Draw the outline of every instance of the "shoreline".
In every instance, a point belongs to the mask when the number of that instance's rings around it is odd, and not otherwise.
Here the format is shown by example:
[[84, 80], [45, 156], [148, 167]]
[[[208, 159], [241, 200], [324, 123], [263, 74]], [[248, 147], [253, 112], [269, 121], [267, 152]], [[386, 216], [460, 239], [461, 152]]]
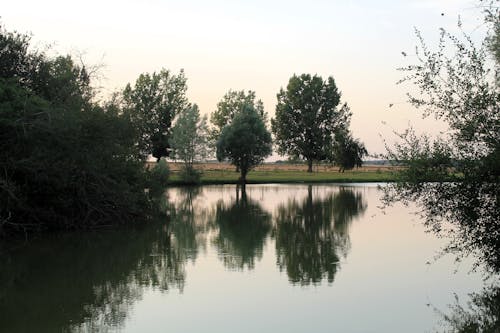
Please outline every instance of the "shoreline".
[[[341, 173], [337, 171], [317, 171], [312, 173], [308, 173], [304, 170], [285, 170], [276, 169], [272, 170], [251, 170], [247, 176], [247, 184], [293, 184], [316, 183], [369, 183], [392, 182], [397, 181], [397, 176], [394, 169], [377, 170], [355, 169]], [[173, 186], [194, 185], [210, 185], [239, 184], [239, 174], [233, 170], [228, 169], [210, 170], [202, 170], [200, 182], [195, 184], [184, 182], [176, 170], [171, 171], [169, 178], [168, 184]]]

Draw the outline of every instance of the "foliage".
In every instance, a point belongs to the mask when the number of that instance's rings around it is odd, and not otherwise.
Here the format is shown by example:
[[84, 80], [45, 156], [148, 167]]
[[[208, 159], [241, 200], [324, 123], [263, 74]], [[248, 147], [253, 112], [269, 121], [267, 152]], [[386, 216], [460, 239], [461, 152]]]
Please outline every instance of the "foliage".
[[170, 173], [170, 170], [168, 165], [164, 158], [161, 158], [159, 162], [149, 171], [149, 189], [153, 194], [157, 194], [163, 192], [167, 186]]
[[229, 90], [223, 97], [221, 101], [217, 104], [217, 110], [212, 113], [210, 121], [215, 127], [211, 134], [212, 138], [216, 141], [219, 137], [224, 127], [230, 124], [236, 115], [247, 107], [253, 107], [263, 119], [265, 123], [268, 115], [265, 113], [263, 104], [261, 100], [255, 100], [255, 92], [249, 90], [246, 94], [244, 90], [236, 91]]
[[339, 172], [343, 172], [346, 170], [350, 170], [356, 167], [361, 167], [363, 163], [362, 158], [367, 155], [367, 151], [363, 143], [361, 143], [358, 139], [354, 139], [350, 133], [346, 131], [341, 131], [335, 134], [335, 142], [332, 148], [332, 152], [330, 158], [332, 162], [339, 166]]
[[[411, 129], [399, 135], [402, 141], [393, 148], [389, 149], [387, 158], [407, 166], [400, 174], [400, 182], [386, 188], [386, 204], [399, 199], [404, 202], [415, 201], [421, 205], [428, 227], [440, 234], [445, 233], [453, 239], [444, 252], [455, 252], [459, 257], [473, 253], [492, 271], [500, 271], [500, 210], [499, 206], [500, 190], [499, 176], [500, 172], [500, 93], [496, 72], [491, 68], [499, 66], [497, 62], [492, 62], [488, 59], [489, 51], [495, 50], [494, 38], [488, 38], [479, 48], [465, 33], [459, 38], [442, 29], [437, 51], [430, 50], [419, 32], [420, 47], [416, 49], [419, 63], [402, 69], [408, 74], [401, 82], [410, 82], [419, 89], [419, 95], [409, 95], [411, 104], [424, 110], [424, 116], [433, 115], [449, 124], [449, 131], [441, 137], [433, 140], [427, 136], [419, 136]], [[497, 14], [489, 16], [493, 37], [497, 36], [500, 17], [497, 9], [490, 7]], [[453, 228], [446, 228], [444, 221], [450, 222]]]
[[50, 229], [62, 229], [85, 228], [122, 222], [137, 217], [148, 204], [144, 193], [145, 181], [142, 163], [133, 157], [137, 155], [133, 147], [133, 130], [128, 121], [91, 101], [93, 91], [85, 68], [75, 65], [70, 57], [49, 58], [45, 55], [29, 51], [29, 37], [19, 34], [0, 31], [0, 42], [4, 45], [0, 50], [0, 64], [10, 64], [8, 68], [2, 68], [0, 85], [0, 233]]
[[347, 105], [337, 108], [339, 104], [341, 95], [332, 76], [324, 81], [321, 77], [316, 75], [303, 74], [299, 76], [294, 75], [290, 79], [286, 90], [281, 89], [277, 96], [278, 101], [275, 118], [271, 120], [273, 134], [280, 154], [286, 154], [301, 157], [308, 161], [308, 172], [312, 172], [312, 164], [314, 160], [318, 161], [325, 160], [327, 156], [325, 148], [331, 146], [333, 142], [333, 134], [348, 127], [351, 114]]
[[252, 106], [245, 106], [244, 110], [236, 115], [231, 124], [224, 127], [217, 143], [217, 159], [220, 161], [227, 159], [240, 170], [241, 175], [240, 179], [242, 183], [246, 183], [246, 176], [249, 171], [258, 164], [262, 163], [265, 158], [271, 154], [272, 150], [271, 134], [268, 131], [262, 118]]
[[159, 161], [161, 157], [165, 157], [169, 156], [169, 142], [171, 127], [173, 121], [176, 115], [190, 106], [186, 96], [187, 85], [183, 70], [177, 75], [172, 74], [170, 71], [163, 69], [158, 73], [154, 72], [152, 74], [146, 73], [139, 76], [133, 88], [129, 83], [123, 91], [123, 101], [124, 113], [134, 126], [138, 134], [137, 145], [142, 156], [144, 158], [151, 154]]
[[450, 307], [452, 311], [451, 314], [447, 314], [441, 313], [444, 322], [448, 327], [445, 332], [450, 333], [496, 333], [500, 331], [500, 287], [494, 285], [484, 289], [482, 293], [475, 293], [471, 294], [471, 301], [468, 302], [467, 307], [461, 306], [456, 296], [456, 304]]
[[488, 5], [486, 5], [485, 12], [485, 20], [488, 25], [489, 23], [490, 29], [489, 34], [486, 40], [486, 45], [492, 54], [494, 58], [496, 69], [495, 75], [497, 76], [497, 83], [500, 78], [500, 74], [498, 70], [500, 65], [500, 21], [498, 17], [500, 13], [499, 8], [499, 0], [490, 0]]
[[177, 118], [176, 122], [173, 128], [170, 142], [172, 149], [172, 157], [176, 159], [179, 158], [184, 162], [184, 172], [182, 174], [191, 180], [199, 181], [199, 173], [193, 170], [193, 164], [195, 161], [199, 161], [207, 157], [208, 153], [208, 131], [206, 123], [206, 116], [200, 118], [199, 111], [196, 104], [181, 111]]
[[201, 181], [202, 171], [196, 169], [191, 167], [192, 168], [188, 168], [185, 166], [183, 166], [180, 171], [179, 175], [183, 185], [196, 185], [201, 183]]

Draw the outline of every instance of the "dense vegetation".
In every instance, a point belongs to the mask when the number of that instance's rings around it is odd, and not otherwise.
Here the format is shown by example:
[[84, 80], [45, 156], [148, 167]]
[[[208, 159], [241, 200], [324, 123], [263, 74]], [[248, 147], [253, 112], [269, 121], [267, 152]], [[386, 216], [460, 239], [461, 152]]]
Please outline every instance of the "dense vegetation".
[[118, 115], [111, 104], [99, 105], [93, 101], [94, 91], [90, 84], [90, 76], [86, 67], [75, 63], [70, 56], [50, 57], [43, 53], [30, 50], [30, 37], [0, 29], [0, 233], [49, 229], [62, 229], [85, 228], [119, 223], [145, 215], [144, 210], [149, 205], [144, 190], [147, 186], [147, 178], [134, 145], [134, 129], [128, 121]]

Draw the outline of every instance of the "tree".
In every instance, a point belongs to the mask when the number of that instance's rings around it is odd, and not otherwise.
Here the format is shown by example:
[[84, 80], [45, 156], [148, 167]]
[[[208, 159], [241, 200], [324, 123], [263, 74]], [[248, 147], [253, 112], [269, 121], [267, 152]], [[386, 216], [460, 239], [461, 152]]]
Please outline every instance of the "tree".
[[195, 175], [193, 167], [193, 162], [206, 158], [208, 152], [207, 141], [208, 137], [207, 120], [206, 116], [200, 118], [198, 106], [195, 104], [192, 106], [187, 108], [180, 112], [173, 128], [170, 142], [172, 149], [173, 157], [181, 159], [184, 163], [184, 169], [185, 175]]
[[163, 69], [158, 73], [154, 72], [152, 74], [146, 73], [139, 76], [135, 83], [134, 88], [128, 83], [123, 92], [124, 113], [134, 125], [138, 134], [138, 138], [137, 145], [143, 157], [144, 158], [151, 154], [158, 160], [169, 155], [169, 140], [172, 122], [177, 114], [189, 107], [189, 103], [186, 96], [187, 85], [183, 70], [177, 75], [172, 74], [170, 71]]
[[299, 76], [294, 75], [290, 79], [286, 91], [281, 89], [277, 96], [278, 101], [275, 118], [271, 120], [273, 134], [280, 154], [288, 154], [293, 156], [302, 157], [308, 162], [308, 172], [312, 172], [312, 162], [325, 160], [327, 156], [325, 148], [331, 146], [333, 142], [333, 134], [339, 130], [347, 128], [351, 114], [346, 104], [338, 108], [341, 95], [337, 88], [334, 79], [330, 76], [325, 82], [321, 77], [316, 75], [303, 74]]
[[[499, 205], [500, 191], [500, 86], [498, 78], [498, 38], [500, 19], [498, 7], [489, 6], [486, 21], [490, 28], [490, 36], [478, 47], [467, 34], [456, 36], [442, 28], [437, 50], [433, 51], [426, 44], [419, 31], [416, 32], [421, 45], [417, 49], [417, 64], [408, 66], [402, 69], [407, 74], [401, 82], [409, 82], [418, 88], [419, 95], [409, 95], [411, 104], [424, 111], [424, 116], [434, 115], [448, 124], [450, 130], [434, 140], [426, 135], [418, 136], [412, 128], [400, 134], [401, 141], [392, 148], [388, 148], [387, 158], [407, 166], [398, 173], [400, 181], [387, 187], [385, 199], [387, 204], [394, 201], [417, 202], [422, 208], [426, 225], [439, 234], [444, 230], [451, 230], [451, 242], [444, 252], [453, 252], [459, 257], [472, 254], [489, 269], [496, 272], [500, 272], [500, 209]], [[450, 223], [454, 226], [448, 229], [443, 221]]]
[[140, 216], [145, 216], [149, 205], [144, 189], [147, 185], [143, 163], [136, 158], [137, 152], [134, 147], [134, 131], [129, 121], [95, 102], [92, 98], [94, 92], [84, 66], [77, 66], [70, 56], [49, 57], [43, 54], [29, 51], [29, 37], [0, 30], [0, 63], [9, 65], [0, 69], [0, 176], [0, 236], [11, 233], [45, 230], [89, 228], [135, 220]]
[[240, 170], [240, 181], [245, 185], [247, 173], [255, 166], [263, 162], [264, 158], [270, 155], [272, 151], [272, 146], [271, 135], [267, 129], [262, 118], [255, 109], [247, 105], [243, 110], [236, 115], [231, 123], [223, 128], [222, 132], [216, 146], [217, 148], [217, 159], [220, 161], [227, 159]]
[[212, 133], [212, 139], [217, 140], [225, 126], [231, 123], [235, 116], [247, 106], [254, 108], [263, 119], [265, 123], [267, 116], [265, 112], [263, 104], [261, 100], [255, 100], [255, 92], [250, 90], [246, 94], [244, 90], [236, 91], [229, 90], [223, 97], [221, 101], [217, 104], [217, 110], [213, 112], [210, 119], [215, 128]]
[[360, 139], [354, 139], [350, 133], [346, 131], [342, 131], [335, 134], [335, 141], [333, 145], [331, 154], [330, 158], [332, 162], [339, 166], [339, 172], [343, 172], [347, 170], [353, 169], [355, 167], [361, 167], [363, 162], [362, 160], [365, 155], [367, 155], [367, 151], [363, 143], [358, 140]]

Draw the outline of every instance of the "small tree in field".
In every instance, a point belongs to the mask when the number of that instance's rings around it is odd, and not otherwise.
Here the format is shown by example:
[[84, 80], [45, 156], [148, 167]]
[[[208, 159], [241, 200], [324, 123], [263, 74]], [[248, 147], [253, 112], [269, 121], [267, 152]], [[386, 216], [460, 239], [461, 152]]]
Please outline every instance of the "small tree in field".
[[368, 154], [364, 144], [357, 139], [354, 139], [350, 133], [346, 131], [336, 133], [335, 138], [335, 142], [332, 148], [331, 157], [330, 157], [332, 162], [339, 166], [339, 172], [343, 172], [346, 170], [350, 170], [356, 167], [361, 167], [363, 163], [362, 158]]
[[200, 118], [198, 106], [196, 104], [181, 111], [173, 128], [170, 142], [173, 152], [173, 157], [178, 158], [184, 162], [184, 175], [198, 176], [196, 172], [194, 172], [193, 163], [206, 158], [208, 153], [207, 144], [207, 120], [206, 116]]
[[219, 161], [228, 160], [239, 169], [241, 174], [240, 181], [245, 185], [247, 173], [255, 166], [263, 162], [264, 159], [272, 153], [272, 143], [270, 131], [268, 131], [262, 118], [252, 106], [246, 106], [242, 111], [235, 116], [231, 124], [224, 127], [217, 143], [217, 158]]

